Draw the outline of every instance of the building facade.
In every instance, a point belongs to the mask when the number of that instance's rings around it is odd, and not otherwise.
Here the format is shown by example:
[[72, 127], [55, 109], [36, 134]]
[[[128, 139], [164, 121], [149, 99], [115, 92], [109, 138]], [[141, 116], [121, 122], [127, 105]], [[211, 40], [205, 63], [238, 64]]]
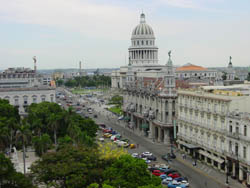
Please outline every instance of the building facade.
[[[191, 155], [195, 158], [204, 162], [242, 181], [247, 181], [250, 185], [250, 175], [247, 173], [250, 168], [248, 157], [243, 158], [242, 163], [236, 161], [242, 156], [246, 156], [250, 151], [247, 146], [246, 148], [247, 136], [241, 139], [240, 138], [235, 131], [240, 132], [239, 126], [237, 129], [232, 126], [236, 124], [236, 119], [232, 120], [232, 114], [234, 111], [247, 112], [250, 104], [250, 98], [248, 93], [246, 95], [239, 90], [227, 89], [224, 85], [221, 89], [218, 87], [205, 86], [199, 90], [178, 90], [178, 115], [177, 119], [178, 123], [178, 147]], [[241, 123], [243, 127], [249, 125], [246, 123]], [[241, 131], [247, 131], [242, 128]], [[245, 168], [244, 174], [242, 168]], [[239, 121], [237, 125], [241, 125]]]

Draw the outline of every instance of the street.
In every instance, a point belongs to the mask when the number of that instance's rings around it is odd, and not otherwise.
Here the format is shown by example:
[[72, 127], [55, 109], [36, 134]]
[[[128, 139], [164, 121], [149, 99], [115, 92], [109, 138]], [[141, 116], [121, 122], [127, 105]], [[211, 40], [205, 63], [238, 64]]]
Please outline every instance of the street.
[[[130, 140], [134, 143], [139, 144], [141, 151], [148, 151], [153, 153], [161, 163], [166, 163], [166, 161], [162, 161], [161, 156], [165, 154], [170, 152], [170, 149], [165, 146], [165, 145], [157, 143], [153, 143], [144, 137], [133, 133], [133, 131], [126, 128], [124, 122], [118, 120], [117, 116], [108, 111], [104, 109], [102, 105], [94, 103], [87, 107], [94, 109], [94, 113], [98, 114], [98, 118], [92, 118], [97, 124], [102, 123], [109, 127], [110, 127], [117, 131], [124, 136]], [[189, 181], [191, 188], [220, 188], [227, 187], [224, 183], [224, 177], [225, 176], [216, 178], [208, 175], [202, 171], [195, 167], [193, 167], [191, 161], [184, 161], [181, 157], [176, 157], [178, 158], [172, 160], [170, 164], [171, 168], [175, 169], [179, 171], [183, 177], [187, 177]], [[74, 98], [75, 102], [80, 99], [76, 96]], [[67, 109], [66, 102], [61, 104]], [[84, 114], [86, 115], [87, 111], [85, 109]], [[180, 156], [180, 154], [176, 155]]]

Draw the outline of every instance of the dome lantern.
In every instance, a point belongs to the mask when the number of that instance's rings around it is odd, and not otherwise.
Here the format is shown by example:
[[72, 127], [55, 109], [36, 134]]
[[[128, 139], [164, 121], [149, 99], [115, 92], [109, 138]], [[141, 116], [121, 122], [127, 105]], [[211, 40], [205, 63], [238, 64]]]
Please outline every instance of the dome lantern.
[[143, 12], [140, 16], [140, 23], [146, 23], [145, 18], [145, 14]]

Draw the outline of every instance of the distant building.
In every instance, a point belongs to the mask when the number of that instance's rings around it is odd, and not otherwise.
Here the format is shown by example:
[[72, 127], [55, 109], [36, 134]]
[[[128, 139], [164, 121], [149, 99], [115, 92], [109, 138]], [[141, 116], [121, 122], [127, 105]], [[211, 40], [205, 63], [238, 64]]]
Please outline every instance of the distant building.
[[20, 116], [21, 115], [26, 115], [28, 106], [33, 103], [38, 103], [46, 101], [51, 102], [56, 102], [55, 99], [55, 88], [43, 86], [38, 86], [40, 87], [19, 88], [0, 88], [0, 98], [8, 100], [10, 104], [18, 108]]
[[49, 87], [51, 84], [51, 77], [46, 75], [43, 77], [37, 73], [36, 68], [36, 59], [34, 56], [34, 70], [27, 68], [10, 68], [0, 73], [0, 98], [8, 100], [10, 104], [15, 106], [19, 111], [20, 115], [27, 115], [27, 108], [30, 104], [35, 103], [39, 103], [44, 101], [55, 102], [55, 87]]
[[17, 88], [32, 87], [36, 85], [40, 85], [42, 81], [42, 79], [41, 77], [37, 75], [35, 71], [28, 68], [24, 68], [23, 67], [19, 68], [9, 68], [4, 71], [0, 73], [0, 88]]

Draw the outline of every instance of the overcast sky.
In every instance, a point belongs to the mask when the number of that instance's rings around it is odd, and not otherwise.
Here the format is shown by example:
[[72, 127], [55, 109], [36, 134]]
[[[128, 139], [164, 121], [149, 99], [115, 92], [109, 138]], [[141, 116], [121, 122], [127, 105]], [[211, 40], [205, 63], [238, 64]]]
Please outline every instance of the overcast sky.
[[153, 28], [156, 39], [156, 44], [159, 48], [159, 63], [164, 65], [167, 60], [167, 51], [172, 50], [172, 56], [174, 64], [179, 65], [190, 63], [206, 67], [213, 66], [227, 66], [231, 54], [234, 66], [250, 66], [250, 0], [244, 0], [0, 0], [0, 69], [11, 67], [33, 67], [32, 57], [37, 55], [37, 63], [38, 69], [66, 68], [77, 68], [78, 62], [82, 60], [84, 68], [115, 68], [125, 65], [128, 54], [128, 49], [133, 28], [139, 23], [140, 14], [143, 10], [146, 16], [146, 22]]

